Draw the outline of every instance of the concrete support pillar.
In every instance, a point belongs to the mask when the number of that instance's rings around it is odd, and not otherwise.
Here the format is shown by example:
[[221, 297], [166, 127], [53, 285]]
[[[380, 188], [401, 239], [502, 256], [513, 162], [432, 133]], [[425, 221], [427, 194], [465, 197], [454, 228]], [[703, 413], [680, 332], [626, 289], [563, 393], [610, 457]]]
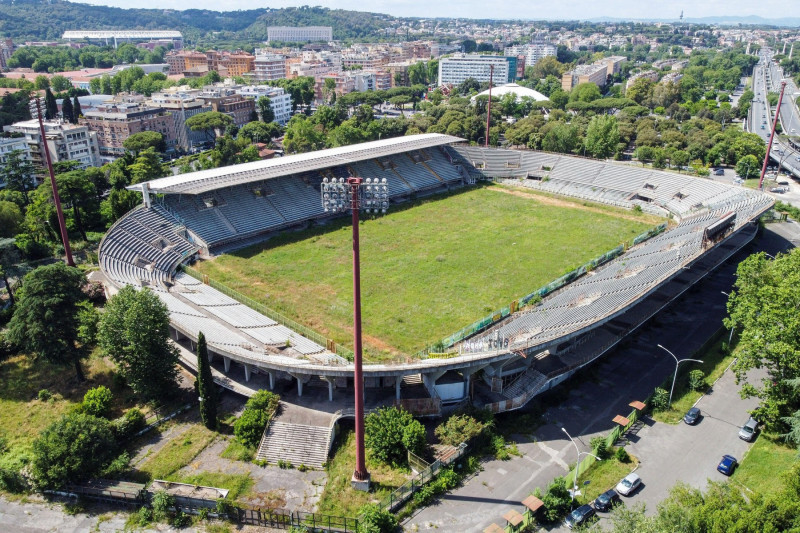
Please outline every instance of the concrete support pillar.
[[268, 372], [269, 380], [269, 386], [270, 390], [274, 390], [275, 384], [275, 372], [271, 371]]
[[322, 376], [322, 379], [328, 383], [329, 401], [333, 402], [333, 395], [335, 387], [335, 378]]
[[224, 369], [225, 373], [228, 373], [230, 369], [230, 364], [231, 360], [229, 357], [225, 357], [223, 356]]
[[244, 364], [245, 380], [247, 382], [249, 382], [251, 375], [251, 369], [250, 365], [246, 364]]
[[303, 385], [306, 382], [310, 381], [310, 376], [305, 375], [301, 374], [291, 374], [289, 375], [297, 380], [298, 396], [302, 397]]
[[196, 345], [194, 341], [190, 339], [189, 342], [190, 346], [190, 350], [194, 353], [196, 353]]
[[401, 392], [402, 376], [397, 376], [396, 378], [395, 385], [396, 399], [399, 400], [401, 399]]
[[481, 370], [487, 366], [486, 364], [480, 364], [462, 369], [461, 372], [465, 379], [465, 397], [469, 395], [470, 385], [471, 379], [471, 375]]
[[421, 374], [423, 383], [431, 396], [432, 397], [436, 397], [435, 386], [436, 381], [447, 371], [444, 370], [436, 370], [436, 371]]
[[209, 363], [213, 362], [214, 355], [212, 351], [210, 350], [207, 351], [208, 355], [208, 361]]

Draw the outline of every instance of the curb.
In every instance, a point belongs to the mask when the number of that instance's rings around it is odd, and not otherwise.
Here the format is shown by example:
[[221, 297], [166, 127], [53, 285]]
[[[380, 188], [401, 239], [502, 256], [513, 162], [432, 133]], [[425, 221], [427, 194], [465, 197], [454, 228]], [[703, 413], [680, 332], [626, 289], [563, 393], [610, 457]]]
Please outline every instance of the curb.
[[714, 385], [725, 375], [732, 365], [736, 362], [738, 358], [734, 357], [734, 358], [720, 375], [711, 385], [696, 401], [691, 407], [695, 407], [704, 397], [709, 389], [713, 388]]

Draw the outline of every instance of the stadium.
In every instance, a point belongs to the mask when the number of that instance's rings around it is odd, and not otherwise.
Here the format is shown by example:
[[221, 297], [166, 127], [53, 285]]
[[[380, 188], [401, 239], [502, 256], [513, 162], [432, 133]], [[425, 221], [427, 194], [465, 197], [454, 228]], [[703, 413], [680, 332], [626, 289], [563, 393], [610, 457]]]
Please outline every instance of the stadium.
[[[352, 389], [353, 365], [347, 347], [219, 286], [187, 266], [199, 259], [243, 249], [298, 230], [329, 231], [336, 223], [322, 207], [320, 189], [323, 179], [354, 177], [387, 179], [392, 210], [426, 197], [449, 198], [478, 188], [487, 180], [522, 194], [529, 191], [661, 217], [663, 223], [598, 256], [585, 257], [566, 274], [556, 270], [544, 286], [535, 287], [481, 320], [484, 309], [471, 310], [477, 322], [460, 324], [444, 340], [428, 339], [420, 352], [364, 365], [367, 395], [390, 395], [415, 413], [439, 414], [442, 404], [471, 401], [497, 412], [517, 409], [598, 358], [755, 237], [758, 218], [772, 206], [772, 199], [757, 191], [669, 172], [557, 154], [469, 146], [457, 137], [438, 134], [420, 134], [168, 177], [130, 186], [143, 194], [143, 204], [126, 214], [109, 229], [99, 248], [101, 271], [114, 288], [129, 285], [152, 289], [169, 309], [173, 339], [192, 346], [200, 330], [205, 334], [212, 359], [221, 361], [227, 376], [242, 375], [230, 362], [242, 367], [245, 383], [255, 373], [268, 376], [270, 388], [280, 380], [290, 380], [301, 397], [304, 384], [324, 384], [332, 400], [337, 390]], [[217, 374], [219, 384], [235, 390], [235, 380]], [[417, 206], [407, 210], [413, 218]]]

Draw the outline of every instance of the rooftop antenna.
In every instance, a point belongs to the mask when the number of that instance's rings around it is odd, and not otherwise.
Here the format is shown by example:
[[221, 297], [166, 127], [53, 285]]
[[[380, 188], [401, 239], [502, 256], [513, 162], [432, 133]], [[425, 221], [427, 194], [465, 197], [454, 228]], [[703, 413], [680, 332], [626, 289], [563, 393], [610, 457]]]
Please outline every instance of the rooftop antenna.
[[684, 15], [684, 11], [682, 10], [679, 17], [680, 21], [682, 22]]

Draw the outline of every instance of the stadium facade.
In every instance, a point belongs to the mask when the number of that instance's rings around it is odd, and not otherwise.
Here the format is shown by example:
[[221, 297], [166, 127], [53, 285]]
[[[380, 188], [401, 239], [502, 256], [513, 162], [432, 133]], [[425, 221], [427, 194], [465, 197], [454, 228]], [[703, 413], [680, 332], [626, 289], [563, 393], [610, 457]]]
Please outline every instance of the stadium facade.
[[[143, 204], [116, 221], [100, 245], [100, 267], [111, 285], [145, 287], [154, 291], [169, 308], [172, 333], [176, 340], [194, 342], [199, 331], [204, 331], [212, 357], [221, 357], [228, 372], [232, 361], [243, 367], [247, 381], [253, 371], [268, 375], [271, 387], [281, 378], [295, 381], [301, 396], [303, 384], [322, 377], [328, 384], [331, 397], [353, 377], [353, 364], [323, 343], [310, 339], [177, 269], [202, 255], [218, 253], [265, 239], [270, 234], [328, 218], [320, 203], [321, 180], [355, 175], [388, 180], [392, 202], [412, 196], [470, 186], [478, 180], [487, 179], [625, 208], [635, 208], [674, 219], [674, 226], [659, 232], [606, 263], [576, 273], [554, 291], [541, 293], [525, 307], [452, 339], [444, 354], [429, 354], [405, 363], [364, 365], [367, 393], [372, 388], [392, 388], [401, 402], [403, 377], [418, 375], [430, 396], [421, 400], [426, 412], [436, 412], [443, 403], [464, 401], [467, 397], [496, 411], [514, 410], [599, 357], [754, 237], [757, 219], [772, 206], [772, 199], [757, 191], [661, 171], [551, 153], [469, 147], [456, 137], [438, 134], [420, 134], [169, 177], [130, 186], [143, 193]], [[480, 393], [471, 383], [480, 370]]]

